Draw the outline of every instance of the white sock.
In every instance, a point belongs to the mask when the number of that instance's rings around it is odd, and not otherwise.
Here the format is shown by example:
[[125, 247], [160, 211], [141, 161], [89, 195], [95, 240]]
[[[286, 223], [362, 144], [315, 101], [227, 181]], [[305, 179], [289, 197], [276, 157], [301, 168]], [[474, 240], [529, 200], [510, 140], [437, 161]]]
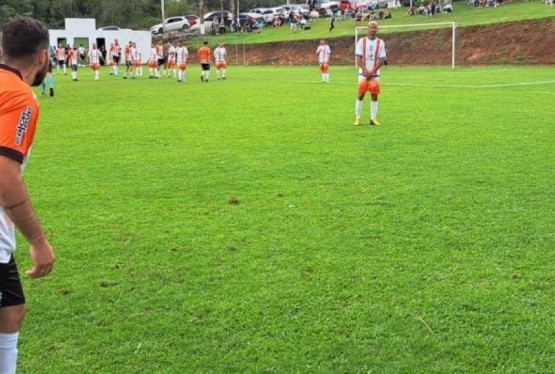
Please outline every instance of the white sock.
[[75, 79], [73, 80], [77, 79], [77, 74], [74, 70], [72, 73], [72, 79]]
[[226, 76], [226, 69], [223, 69], [222, 72], [222, 78], [225, 78]]
[[363, 102], [363, 101], [357, 99], [355, 102], [355, 117], [360, 119], [362, 110]]
[[326, 78], [326, 82], [329, 82], [329, 73], [327, 73], [325, 74]]
[[378, 111], [378, 101], [371, 101], [371, 119], [375, 119], [377, 117]]
[[18, 338], [19, 332], [13, 333], [0, 333], [0, 374], [15, 374], [16, 372], [18, 351], [17, 348]]
[[96, 70], [94, 76], [95, 74], [95, 78], [93, 79], [98, 80], [99, 78], [99, 72], [100, 71]]
[[209, 78], [209, 71], [205, 71], [205, 80], [208, 80]]

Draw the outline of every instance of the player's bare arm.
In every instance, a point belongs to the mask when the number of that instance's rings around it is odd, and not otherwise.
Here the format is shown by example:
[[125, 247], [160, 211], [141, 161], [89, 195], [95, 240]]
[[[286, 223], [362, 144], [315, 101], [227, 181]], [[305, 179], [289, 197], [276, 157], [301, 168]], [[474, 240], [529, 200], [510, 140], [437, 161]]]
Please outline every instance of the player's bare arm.
[[0, 156], [0, 205], [4, 211], [30, 244], [30, 255], [33, 265], [32, 269], [25, 273], [30, 277], [35, 278], [45, 276], [52, 270], [54, 262], [54, 256], [52, 248], [46, 239], [40, 223], [34, 213], [26, 190], [20, 174], [20, 164], [12, 159], [6, 157]]

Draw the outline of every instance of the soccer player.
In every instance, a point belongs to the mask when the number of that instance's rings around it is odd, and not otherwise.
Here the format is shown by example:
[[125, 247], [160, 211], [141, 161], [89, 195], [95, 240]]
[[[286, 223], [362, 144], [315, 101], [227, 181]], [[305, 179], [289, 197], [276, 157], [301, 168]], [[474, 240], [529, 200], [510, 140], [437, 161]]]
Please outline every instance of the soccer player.
[[97, 48], [96, 43], [93, 43], [92, 46], [91, 50], [89, 52], [89, 60], [90, 66], [93, 71], [93, 76], [95, 81], [99, 81], [100, 63], [102, 61], [106, 62], [105, 61], [100, 50], [98, 49]]
[[172, 43], [170, 43], [168, 49], [168, 59], [166, 65], [167, 69], [165, 73], [166, 78], [167, 77], [171, 77], [170, 76], [174, 78], [176, 77], [176, 50]]
[[84, 66], [85, 62], [85, 56], [86, 58], [85, 52], [86, 52], [84, 47], [81, 43], [78, 49], [78, 53], [80, 64], [80, 66]]
[[143, 75], [142, 68], [142, 55], [135, 42], [133, 42], [132, 52], [132, 56], [134, 63], [135, 69], [133, 77], [135, 78]]
[[319, 67], [321, 72], [322, 82], [329, 83], [329, 65], [331, 53], [331, 49], [324, 39], [320, 40], [320, 44], [317, 49], [316, 54], [318, 55]]
[[15, 374], [17, 365], [19, 331], [26, 312], [24, 293], [13, 254], [16, 247], [15, 240], [15, 228], [21, 232], [30, 245], [29, 253], [33, 268], [25, 272], [28, 277], [34, 278], [44, 277], [52, 271], [54, 263], [54, 252], [46, 237], [39, 221], [33, 211], [21, 174], [28, 159], [33, 142], [39, 113], [38, 101], [30, 86], [38, 86], [45, 77], [49, 66], [48, 50], [49, 32], [45, 25], [34, 19], [27, 17], [19, 17], [4, 25], [2, 32], [2, 65], [0, 65], [0, 104], [0, 373]]
[[42, 80], [41, 85], [41, 91], [43, 96], [46, 96], [46, 85], [48, 82], [49, 88], [49, 96], [52, 97], [54, 96], [54, 79], [52, 73], [52, 62], [50, 59], [49, 64], [48, 71], [46, 77]]
[[199, 61], [201, 65], [201, 81], [208, 83], [210, 70], [211, 56], [211, 51], [208, 45], [208, 41], [204, 41], [203, 46], [199, 48], [198, 52]]
[[371, 96], [370, 119], [370, 125], [378, 126], [380, 124], [377, 119], [378, 107], [378, 96], [380, 92], [380, 68], [387, 60], [385, 44], [381, 39], [376, 36], [378, 28], [378, 24], [375, 20], [368, 23], [368, 36], [361, 38], [357, 44], [355, 53], [357, 62], [359, 78], [357, 99], [355, 103], [355, 120], [354, 125], [359, 127], [363, 103], [366, 92], [369, 92]]
[[123, 79], [127, 79], [128, 72], [132, 77], [133, 75], [131, 69], [132, 69], [133, 63], [133, 55], [132, 53], [133, 43], [131, 40], [129, 43], [124, 46], [124, 56], [126, 67], [126, 69], [123, 75]]
[[113, 43], [111, 43], [109, 53], [111, 66], [112, 70], [112, 74], [117, 77], [119, 73], [119, 64], [121, 56], [121, 47], [118, 40], [119, 39], [115, 39]]
[[159, 78], [159, 74], [158, 65], [159, 57], [157, 53], [157, 49], [156, 45], [152, 42], [151, 47], [150, 54], [148, 62], [149, 68], [149, 78]]
[[60, 67], [64, 68], [63, 69], [63, 73], [67, 75], [66, 66], [66, 51], [64, 47], [63, 47], [60, 43], [58, 47], [55, 51], [55, 55], [57, 66], [56, 64], [57, 76], [60, 72]]
[[71, 67], [72, 71], [71, 76], [72, 74], [72, 80], [74, 81], [78, 81], [77, 76], [78, 64], [78, 60], [79, 56], [77, 47], [75, 44], [74, 48], [69, 50], [68, 57], [68, 63]]
[[167, 65], [165, 62], [164, 53], [164, 49], [163, 45], [160, 42], [155, 46], [157, 58], [157, 66], [156, 77], [159, 78], [161, 77], [161, 73], [160, 71], [163, 66], [164, 70], [164, 76], [166, 76], [167, 72]]
[[226, 67], [227, 69], [226, 56], [227, 54], [225, 46], [224, 48], [224, 43], [220, 42], [218, 47], [214, 50], [214, 55], [216, 67], [217, 76], [217, 80], [224, 79], [225, 81], [226, 77]]
[[181, 83], [181, 82], [185, 82], [186, 78], [186, 68], [188, 55], [188, 51], [187, 47], [183, 45], [184, 44], [180, 41], [178, 42], [178, 46], [176, 49], [176, 58], [178, 73], [178, 77], [177, 81]]

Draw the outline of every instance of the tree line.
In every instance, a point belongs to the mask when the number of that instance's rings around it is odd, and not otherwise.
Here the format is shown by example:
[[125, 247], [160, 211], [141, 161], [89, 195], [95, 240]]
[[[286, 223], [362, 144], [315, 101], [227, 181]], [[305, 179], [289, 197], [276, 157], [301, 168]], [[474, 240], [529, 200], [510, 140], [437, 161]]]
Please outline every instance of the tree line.
[[[161, 0], [0, 0], [0, 24], [2, 25], [14, 17], [20, 15], [31, 16], [44, 22], [52, 29], [64, 29], [64, 18], [94, 18], [98, 27], [116, 25], [123, 28], [142, 29], [148, 29], [151, 25], [161, 22]], [[164, 13], [166, 17], [181, 15], [195, 14], [201, 16], [207, 12], [220, 9], [229, 10], [235, 14], [239, 8], [241, 12], [257, 7], [266, 7], [282, 5], [288, 1], [285, 0], [165, 0]]]

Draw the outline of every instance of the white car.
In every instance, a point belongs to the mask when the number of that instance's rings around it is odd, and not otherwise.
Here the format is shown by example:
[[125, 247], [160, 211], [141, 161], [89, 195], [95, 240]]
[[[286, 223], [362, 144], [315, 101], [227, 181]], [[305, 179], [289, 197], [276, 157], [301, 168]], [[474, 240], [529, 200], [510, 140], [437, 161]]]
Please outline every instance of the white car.
[[187, 30], [190, 26], [189, 22], [186, 17], [179, 16], [177, 17], [172, 17], [168, 18], [162, 23], [152, 26], [149, 30], [154, 34], [159, 34], [164, 32], [182, 30]]
[[281, 16], [284, 17], [284, 12], [286, 12], [287, 11], [283, 8], [279, 7], [274, 7], [276, 8], [256, 8], [249, 11], [251, 13], [255, 13], [260, 15], [263, 17], [264, 23], [269, 24], [273, 23], [275, 17]]

